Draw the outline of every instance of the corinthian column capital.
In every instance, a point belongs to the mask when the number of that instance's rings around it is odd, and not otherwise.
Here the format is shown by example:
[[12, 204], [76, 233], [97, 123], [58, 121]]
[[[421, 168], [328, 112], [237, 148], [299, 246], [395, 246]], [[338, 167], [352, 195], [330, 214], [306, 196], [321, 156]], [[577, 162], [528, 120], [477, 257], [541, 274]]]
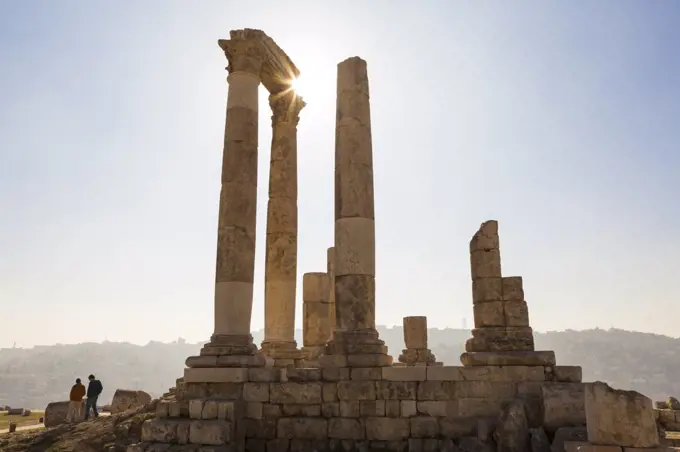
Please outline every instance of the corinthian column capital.
[[265, 61], [265, 52], [260, 42], [252, 39], [231, 39], [227, 40], [219, 40], [218, 44], [224, 52], [228, 62], [227, 70], [231, 74], [235, 72], [245, 72], [253, 74], [259, 78], [262, 67]]
[[280, 93], [272, 94], [269, 97], [269, 103], [273, 112], [272, 119], [272, 126], [282, 123], [290, 123], [296, 126], [298, 124], [300, 111], [304, 108], [306, 104], [303, 100], [301, 96], [297, 95], [293, 90], [289, 89]]

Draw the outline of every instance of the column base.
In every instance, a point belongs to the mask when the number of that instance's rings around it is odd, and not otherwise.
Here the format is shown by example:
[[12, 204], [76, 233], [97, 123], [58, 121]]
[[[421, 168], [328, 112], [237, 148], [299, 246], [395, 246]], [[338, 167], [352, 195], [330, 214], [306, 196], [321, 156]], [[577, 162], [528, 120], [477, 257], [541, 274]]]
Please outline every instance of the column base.
[[188, 368], [234, 367], [263, 367], [267, 365], [267, 361], [264, 355], [259, 352], [253, 342], [252, 335], [213, 335], [210, 342], [204, 345], [200, 352], [200, 356], [194, 356], [188, 357], [185, 363]]
[[273, 341], [263, 341], [261, 345], [261, 353], [271, 360], [274, 367], [283, 367], [292, 366], [299, 367], [300, 364], [303, 358], [301, 351], [297, 348], [297, 343], [294, 341], [277, 342]]
[[399, 356], [398, 361], [408, 366], [423, 366], [436, 365], [436, 359], [434, 355], [430, 349], [424, 348], [408, 348], [403, 350], [401, 355]]
[[324, 354], [319, 357], [318, 362], [321, 367], [387, 367], [392, 365], [393, 358], [387, 354], [387, 348], [379, 337], [378, 332], [374, 329], [348, 331], [336, 330], [333, 337], [327, 344], [324, 350]]

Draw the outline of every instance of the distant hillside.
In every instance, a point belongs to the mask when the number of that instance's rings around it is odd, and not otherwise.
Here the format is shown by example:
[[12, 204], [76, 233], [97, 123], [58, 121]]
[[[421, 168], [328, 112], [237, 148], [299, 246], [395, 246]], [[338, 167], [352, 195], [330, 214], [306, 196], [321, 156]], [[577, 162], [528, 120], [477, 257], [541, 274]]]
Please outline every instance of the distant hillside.
[[[181, 340], [173, 343], [152, 342], [144, 346], [112, 342], [71, 345], [42, 346], [29, 349], [0, 349], [0, 405], [21, 406], [28, 408], [42, 408], [51, 401], [65, 400], [75, 377], [85, 378], [92, 372], [101, 379], [105, 388], [101, 402], [108, 403], [117, 388], [142, 389], [157, 397], [175, 384], [175, 380], [182, 375], [186, 357], [198, 353], [202, 344], [188, 344]], [[612, 329], [608, 330], [596, 330], [535, 333], [537, 349], [556, 351], [558, 364], [582, 366], [585, 381], [604, 380], [618, 388], [637, 390], [654, 399], [665, 398], [669, 395], [680, 396], [680, 340], [664, 336]], [[463, 350], [465, 340], [471, 336], [469, 330], [453, 329], [430, 329], [429, 334], [430, 345], [439, 360], [449, 365], [460, 365], [459, 357]], [[403, 333], [400, 327], [389, 328], [379, 327], [381, 337], [387, 344], [392, 355], [396, 358], [403, 347]], [[256, 343], [260, 343], [263, 336], [262, 330], [254, 333]]]

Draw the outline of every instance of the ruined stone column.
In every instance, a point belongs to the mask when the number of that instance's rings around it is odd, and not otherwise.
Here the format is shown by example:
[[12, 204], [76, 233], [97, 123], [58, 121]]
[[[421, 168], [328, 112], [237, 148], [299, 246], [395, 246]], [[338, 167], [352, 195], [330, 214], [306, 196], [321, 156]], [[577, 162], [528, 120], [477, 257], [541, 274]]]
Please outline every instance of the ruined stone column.
[[403, 329], [405, 348], [399, 358], [399, 362], [408, 366], [423, 366], [442, 365], [442, 363], [437, 363], [434, 355], [428, 347], [427, 317], [421, 316], [403, 317]]
[[366, 62], [358, 57], [352, 57], [338, 64], [335, 164], [335, 278], [336, 328], [333, 339], [328, 345], [325, 356], [320, 359], [320, 365], [338, 365], [366, 367], [391, 365], [392, 359], [386, 353], [386, 348], [378, 336], [375, 326], [375, 239], [372, 140], [371, 134], [369, 90]]
[[281, 93], [270, 95], [269, 102], [272, 109], [272, 138], [271, 163], [269, 177], [269, 199], [267, 213], [267, 227], [265, 269], [265, 336], [262, 346], [263, 353], [275, 359], [275, 365], [288, 365], [301, 356], [294, 338], [296, 293], [298, 216], [297, 200], [298, 196], [297, 177], [297, 127], [300, 111], [306, 104], [293, 90], [287, 90]]
[[214, 332], [209, 343], [201, 351], [202, 356], [187, 358], [187, 367], [206, 367], [255, 366], [264, 365], [264, 358], [256, 353], [250, 332], [253, 293], [257, 191], [258, 129], [258, 92], [263, 55], [260, 45], [257, 41], [238, 38], [232, 33], [232, 39], [218, 41], [229, 62], [228, 91], [218, 222], [216, 270], [215, 285]]
[[311, 361], [316, 360], [323, 350], [328, 340], [331, 328], [330, 319], [330, 304], [328, 303], [329, 291], [328, 289], [329, 281], [327, 273], [318, 273], [305, 273], [303, 276], [303, 346], [302, 351], [305, 359]]
[[330, 247], [327, 251], [327, 265], [328, 287], [329, 296], [328, 296], [330, 321], [330, 330], [328, 340], [332, 339], [333, 337], [336, 326], [336, 319], [335, 288], [335, 247]]
[[521, 277], [502, 277], [498, 227], [498, 222], [491, 220], [482, 224], [470, 242], [470, 252], [474, 317], [475, 327], [472, 331], [472, 338], [468, 339], [465, 344], [466, 352], [460, 357], [464, 365], [554, 365], [554, 352], [534, 352], [533, 331], [529, 324], [528, 310], [524, 297]]

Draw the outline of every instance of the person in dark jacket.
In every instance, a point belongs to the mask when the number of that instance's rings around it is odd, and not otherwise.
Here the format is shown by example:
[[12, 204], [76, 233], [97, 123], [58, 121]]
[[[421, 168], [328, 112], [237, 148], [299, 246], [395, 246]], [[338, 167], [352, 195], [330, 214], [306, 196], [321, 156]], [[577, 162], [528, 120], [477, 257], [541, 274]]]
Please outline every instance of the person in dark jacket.
[[89, 416], [90, 408], [92, 408], [95, 417], [96, 419], [99, 415], [97, 408], [97, 401], [98, 397], [103, 390], [103, 386], [99, 380], [95, 379], [95, 376], [91, 374], [88, 378], [89, 382], [86, 395], [87, 399], [86, 400], [85, 412], [84, 419], [87, 420]]

